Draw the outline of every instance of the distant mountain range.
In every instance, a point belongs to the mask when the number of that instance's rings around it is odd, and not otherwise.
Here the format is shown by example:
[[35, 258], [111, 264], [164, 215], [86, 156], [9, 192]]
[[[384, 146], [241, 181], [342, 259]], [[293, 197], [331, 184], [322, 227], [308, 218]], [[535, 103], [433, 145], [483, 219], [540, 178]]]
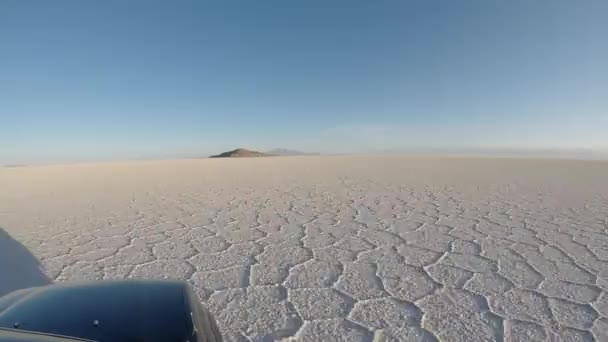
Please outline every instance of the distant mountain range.
[[237, 149], [210, 156], [210, 158], [230, 158], [253, 157], [258, 157], [281, 156], [295, 156], [316, 155], [320, 155], [317, 153], [307, 153], [299, 151], [282, 148], [277, 148], [266, 152], [262, 152], [241, 148], [237, 148]]
[[301, 152], [303, 151], [292, 150], [284, 148], [276, 148], [265, 153], [277, 156], [296, 156], [315, 155], [319, 155], [319, 153]]
[[255, 151], [242, 148], [237, 148], [237, 149], [210, 156], [210, 158], [231, 158], [254, 157], [265, 157], [274, 156], [271, 154]]

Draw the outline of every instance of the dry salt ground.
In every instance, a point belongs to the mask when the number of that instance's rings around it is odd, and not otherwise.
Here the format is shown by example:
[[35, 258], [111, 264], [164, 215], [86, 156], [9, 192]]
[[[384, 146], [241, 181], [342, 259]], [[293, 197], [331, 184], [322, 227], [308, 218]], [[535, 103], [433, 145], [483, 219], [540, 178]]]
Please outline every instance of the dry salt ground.
[[[215, 316], [228, 341], [308, 340], [312, 341], [608, 341], [608, 163], [582, 161], [452, 158], [359, 157], [281, 157], [256, 159], [185, 160], [0, 168], [0, 243], [0, 290], [49, 278], [52, 282], [132, 278], [174, 278], [188, 280]], [[35, 275], [38, 261], [45, 273]]]

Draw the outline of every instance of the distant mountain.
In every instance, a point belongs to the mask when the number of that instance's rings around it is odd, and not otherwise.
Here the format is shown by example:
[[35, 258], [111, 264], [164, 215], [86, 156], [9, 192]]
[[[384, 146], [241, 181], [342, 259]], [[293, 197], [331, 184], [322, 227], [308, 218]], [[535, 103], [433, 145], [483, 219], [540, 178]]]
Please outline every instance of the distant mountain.
[[232, 158], [253, 157], [264, 157], [273, 156], [273, 154], [259, 152], [240, 148], [237, 149], [221, 153], [217, 155], [210, 156], [210, 158]]
[[272, 155], [281, 156], [296, 156], [315, 155], [319, 155], [319, 153], [310, 153], [282, 148], [276, 148], [265, 153], [267, 153]]

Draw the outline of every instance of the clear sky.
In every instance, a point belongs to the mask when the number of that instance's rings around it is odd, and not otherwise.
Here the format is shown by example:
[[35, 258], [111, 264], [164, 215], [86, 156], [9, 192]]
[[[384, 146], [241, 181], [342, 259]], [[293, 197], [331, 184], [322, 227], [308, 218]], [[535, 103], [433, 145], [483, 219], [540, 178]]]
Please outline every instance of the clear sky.
[[442, 1], [228, 1], [51, 1], [1, 0], [0, 5], [0, 163], [18, 163], [160, 157], [201, 156], [237, 147], [264, 149], [281, 147], [321, 152], [368, 152], [417, 148], [604, 148], [608, 147], [608, 0]]

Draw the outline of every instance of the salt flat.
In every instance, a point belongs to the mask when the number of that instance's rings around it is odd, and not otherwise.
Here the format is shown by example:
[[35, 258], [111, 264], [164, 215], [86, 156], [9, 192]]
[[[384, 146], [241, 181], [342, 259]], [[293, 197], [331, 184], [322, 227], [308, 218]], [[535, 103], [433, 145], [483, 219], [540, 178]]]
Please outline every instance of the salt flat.
[[56, 281], [131, 278], [175, 278], [188, 280], [216, 317], [228, 340], [276, 340], [292, 338], [305, 341], [371, 341], [375, 336], [398, 341], [495, 341], [587, 340], [608, 341], [608, 162], [456, 158], [354, 157], [281, 157], [277, 158], [156, 161], [11, 168], [0, 169], [0, 226], [41, 261], [48, 277]]

